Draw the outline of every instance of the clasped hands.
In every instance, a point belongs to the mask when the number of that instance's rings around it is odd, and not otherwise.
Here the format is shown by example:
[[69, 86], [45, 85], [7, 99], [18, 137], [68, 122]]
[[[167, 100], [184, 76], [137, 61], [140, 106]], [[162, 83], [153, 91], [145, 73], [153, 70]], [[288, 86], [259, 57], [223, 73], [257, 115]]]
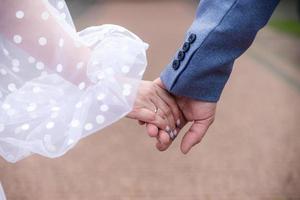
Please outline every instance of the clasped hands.
[[164, 151], [168, 149], [174, 140], [179, 134], [181, 129], [186, 126], [188, 122], [192, 122], [192, 124], [181, 140], [181, 149], [182, 153], [186, 154], [190, 151], [192, 147], [201, 142], [202, 139], [215, 118], [216, 108], [216, 103], [206, 102], [192, 99], [187, 97], [173, 96], [166, 90], [160, 78], [159, 78], [154, 81], [142, 81], [138, 91], [135, 103], [132, 111], [126, 116], [129, 118], [138, 120], [140, 125], [146, 125], [147, 132], [149, 136], [157, 140], [156, 147], [159, 151]]

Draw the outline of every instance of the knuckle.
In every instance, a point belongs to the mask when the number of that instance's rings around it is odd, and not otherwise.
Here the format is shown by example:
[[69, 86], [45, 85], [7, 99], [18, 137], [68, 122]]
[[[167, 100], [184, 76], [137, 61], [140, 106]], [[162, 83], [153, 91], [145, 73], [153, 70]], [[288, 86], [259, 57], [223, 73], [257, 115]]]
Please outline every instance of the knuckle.
[[165, 113], [167, 116], [171, 116], [172, 114], [172, 113], [171, 109], [167, 108], [169, 109], [166, 109]]
[[152, 123], [159, 127], [163, 127], [162, 126], [163, 123], [157, 118], [159, 117], [154, 116], [153, 121], [152, 119]]
[[149, 116], [148, 116], [150, 121], [154, 122], [158, 121], [155, 119], [157, 119], [156, 115], [154, 113], [150, 113]]

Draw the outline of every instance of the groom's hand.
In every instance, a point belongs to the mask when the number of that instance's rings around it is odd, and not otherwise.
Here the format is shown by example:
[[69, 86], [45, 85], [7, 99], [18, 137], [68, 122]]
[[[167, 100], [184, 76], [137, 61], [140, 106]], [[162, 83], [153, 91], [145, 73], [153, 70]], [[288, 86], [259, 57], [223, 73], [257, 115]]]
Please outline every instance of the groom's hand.
[[[211, 124], [214, 122], [217, 104], [215, 103], [200, 101], [185, 97], [176, 97], [176, 101], [184, 116], [187, 121], [193, 123], [189, 129], [185, 134], [182, 140], [181, 145], [181, 150], [185, 155], [190, 151], [192, 147], [201, 142], [202, 139], [206, 133]], [[167, 144], [162, 144], [162, 142], [158, 142], [157, 146], [159, 150], [165, 150], [169, 147], [171, 143]], [[158, 79], [155, 81], [160, 87], [165, 88], [165, 87], [160, 79]], [[184, 126], [185, 124], [180, 125]]]

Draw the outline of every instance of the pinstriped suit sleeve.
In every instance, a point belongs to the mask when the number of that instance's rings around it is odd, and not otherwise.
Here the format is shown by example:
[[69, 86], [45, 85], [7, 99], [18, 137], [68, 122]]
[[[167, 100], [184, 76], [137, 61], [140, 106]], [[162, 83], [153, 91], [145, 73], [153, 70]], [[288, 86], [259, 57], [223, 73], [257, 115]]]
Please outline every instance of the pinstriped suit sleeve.
[[161, 74], [161, 79], [169, 91], [176, 95], [189, 97], [198, 100], [213, 102], [217, 102], [221, 95], [223, 89], [230, 75], [234, 61], [246, 51], [252, 43], [258, 31], [267, 24], [268, 21], [279, 1], [280, 0], [202, 0], [198, 6], [196, 18], [187, 33], [185, 41], [181, 49], [177, 52], [172, 61]]

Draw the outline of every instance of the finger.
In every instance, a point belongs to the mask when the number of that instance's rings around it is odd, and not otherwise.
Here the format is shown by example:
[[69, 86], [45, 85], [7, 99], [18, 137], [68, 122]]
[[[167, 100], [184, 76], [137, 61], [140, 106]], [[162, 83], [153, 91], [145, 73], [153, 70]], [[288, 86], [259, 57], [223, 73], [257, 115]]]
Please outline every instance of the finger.
[[[168, 136], [169, 134], [163, 131], [160, 131], [159, 133], [159, 137], [157, 137], [157, 141], [156, 148], [160, 151], [165, 151], [170, 147], [173, 142], [170, 138], [170, 136]], [[174, 140], [176, 138], [175, 136]], [[174, 134], [176, 134], [175, 132]]]
[[165, 102], [171, 111], [172, 113], [172, 115], [175, 121], [176, 125], [177, 126], [179, 127], [182, 122], [183, 118], [182, 112], [181, 111], [173, 96], [168, 93], [167, 91], [162, 89], [163, 90], [157, 90], [157, 93], [160, 98]]
[[167, 150], [169, 146], [165, 144], [163, 144], [159, 142], [157, 142], [156, 145], [157, 150], [162, 151], [166, 151]]
[[172, 141], [168, 133], [164, 131], [162, 131], [160, 130], [158, 134], [157, 141], [158, 139], [159, 143], [169, 145], [173, 142]]
[[165, 130], [168, 125], [168, 121], [164, 119], [158, 115], [154, 112], [148, 109], [144, 108], [140, 108], [140, 109], [133, 111], [127, 116], [132, 119], [136, 119], [140, 121], [146, 122], [147, 123], [156, 125], [159, 129]]
[[161, 151], [165, 151], [168, 150], [169, 146], [170, 148], [170, 144], [163, 144], [158, 141], [156, 144], [156, 146], [157, 150]]
[[190, 151], [192, 147], [201, 142], [202, 139], [207, 131], [209, 127], [209, 124], [198, 121], [195, 121], [188, 131], [184, 136], [182, 140], [181, 147], [181, 149], [182, 153], [186, 154]]
[[160, 130], [159, 133], [158, 137], [157, 138], [158, 142], [164, 144], [169, 144], [173, 142], [177, 137], [179, 134], [181, 129], [179, 128], [177, 128], [172, 131], [171, 130], [169, 131], [164, 131]]
[[177, 138], [180, 133], [182, 128], [187, 124], [187, 120], [184, 118], [182, 118], [180, 126], [178, 126], [174, 131], [173, 129], [173, 134], [175, 138], [175, 139], [172, 140], [174, 140]]
[[128, 118], [137, 120], [142, 122], [146, 122], [155, 120], [156, 114], [156, 113], [148, 109], [144, 108], [138, 108], [138, 109], [131, 111], [127, 116]]
[[173, 116], [173, 114], [170, 108], [159, 96], [154, 96], [156, 97], [152, 97], [151, 99], [155, 105], [158, 109], [158, 114], [162, 117], [166, 117], [167, 120], [169, 125], [172, 130], [176, 128], [176, 122]]
[[156, 125], [150, 124], [145, 125], [147, 126], [147, 132], [150, 137], [158, 137], [159, 133], [159, 129], [155, 126]]

